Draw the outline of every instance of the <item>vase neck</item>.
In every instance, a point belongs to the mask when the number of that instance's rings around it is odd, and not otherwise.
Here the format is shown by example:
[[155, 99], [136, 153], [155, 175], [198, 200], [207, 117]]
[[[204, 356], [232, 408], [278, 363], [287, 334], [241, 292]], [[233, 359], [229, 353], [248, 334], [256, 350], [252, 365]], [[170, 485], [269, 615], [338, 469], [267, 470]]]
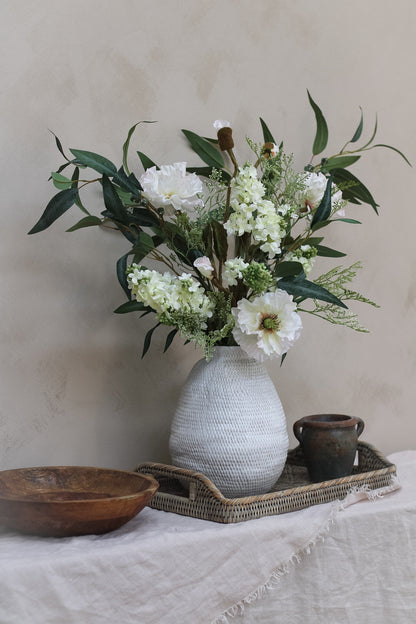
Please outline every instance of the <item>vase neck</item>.
[[248, 355], [240, 346], [216, 346], [215, 349], [213, 359], [217, 360], [232, 361], [234, 362], [247, 360], [251, 361], [256, 362], [256, 360]]

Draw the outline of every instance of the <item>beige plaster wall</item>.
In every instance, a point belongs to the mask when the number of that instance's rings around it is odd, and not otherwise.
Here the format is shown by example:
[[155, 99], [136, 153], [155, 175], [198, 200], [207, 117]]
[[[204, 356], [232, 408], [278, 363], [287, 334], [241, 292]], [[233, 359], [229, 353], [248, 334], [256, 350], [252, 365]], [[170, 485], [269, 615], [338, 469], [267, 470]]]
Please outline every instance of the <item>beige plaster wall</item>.
[[[153, 321], [111, 313], [125, 299], [114, 274], [115, 260], [127, 250], [123, 240], [109, 231], [85, 230], [70, 234], [64, 231], [79, 218], [74, 209], [45, 233], [30, 237], [26, 233], [38, 218], [54, 190], [46, 179], [61, 161], [48, 128], [57, 133], [65, 146], [97, 151], [121, 163], [121, 146], [130, 125], [142, 119], [155, 119], [160, 123], [139, 128], [132, 144], [163, 164], [186, 158], [197, 164], [180, 133], [182, 127], [210, 136], [214, 118], [231, 119], [242, 159], [245, 155], [244, 135], [260, 139], [259, 115], [263, 117], [302, 167], [309, 158], [315, 122], [306, 97], [307, 87], [326, 114], [330, 129], [330, 151], [336, 151], [353, 133], [359, 118], [359, 105], [364, 107], [367, 137], [379, 113], [379, 141], [398, 146], [415, 162], [415, 36], [416, 4], [411, 0], [384, 2], [377, 0], [258, 0], [154, 0], [71, 0], [3, 0], [0, 7], [1, 75], [1, 276], [0, 468], [42, 464], [85, 464], [130, 468], [144, 460], [168, 460], [167, 442], [170, 422], [181, 385], [200, 353], [177, 340], [165, 356], [161, 355], [166, 332], [160, 331], [147, 358], [140, 360], [143, 336]], [[363, 226], [333, 226], [327, 243], [348, 253], [352, 261], [363, 260], [365, 268], [355, 285], [382, 306], [380, 310], [356, 308], [371, 333], [365, 336], [304, 317], [304, 333], [281, 369], [275, 363], [268, 366], [282, 399], [289, 423], [310, 412], [333, 411], [359, 415], [366, 420], [365, 438], [386, 453], [416, 446], [416, 429], [414, 413], [416, 352], [415, 337], [416, 250], [413, 239], [416, 222], [414, 201], [415, 173], [394, 152], [374, 151], [353, 169], [369, 186], [381, 207], [379, 218], [367, 207], [351, 207], [348, 215], [363, 221]], [[90, 201], [101, 207], [94, 193]]]

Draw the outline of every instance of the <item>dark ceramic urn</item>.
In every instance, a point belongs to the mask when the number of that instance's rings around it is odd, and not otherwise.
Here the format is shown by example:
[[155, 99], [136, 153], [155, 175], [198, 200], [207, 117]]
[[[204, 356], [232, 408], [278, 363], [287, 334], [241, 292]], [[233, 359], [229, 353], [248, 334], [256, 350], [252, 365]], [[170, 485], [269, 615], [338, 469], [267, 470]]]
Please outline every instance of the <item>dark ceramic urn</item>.
[[357, 441], [364, 428], [364, 422], [358, 417], [336, 414], [318, 414], [304, 417], [294, 423], [293, 427], [294, 433], [302, 448], [311, 481], [320, 482], [351, 475], [357, 448]]

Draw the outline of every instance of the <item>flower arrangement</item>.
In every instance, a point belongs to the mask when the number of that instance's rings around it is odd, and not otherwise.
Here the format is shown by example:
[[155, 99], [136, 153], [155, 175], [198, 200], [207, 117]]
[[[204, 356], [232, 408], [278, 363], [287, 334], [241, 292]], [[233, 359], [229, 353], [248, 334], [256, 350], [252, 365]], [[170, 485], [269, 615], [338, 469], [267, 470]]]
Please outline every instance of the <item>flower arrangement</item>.
[[[349, 169], [365, 152], [377, 147], [393, 149], [408, 162], [403, 154], [391, 146], [374, 143], [377, 121], [371, 139], [360, 148], [353, 146], [362, 137], [363, 113], [352, 137], [337, 154], [314, 161], [327, 147], [328, 127], [321, 109], [307, 92], [315, 116], [316, 131], [310, 163], [300, 172], [293, 168], [293, 156], [285, 152], [283, 142], [277, 144], [266, 123], [260, 118], [263, 137], [259, 144], [247, 139], [254, 156], [252, 162], [238, 163], [230, 122], [218, 120], [213, 123], [218, 137], [208, 139], [187, 130], [181, 131], [205, 166], [189, 166], [184, 162], [158, 166], [142, 152], [137, 152], [145, 172], [138, 177], [130, 171], [127, 160], [130, 141], [137, 124], [130, 129], [123, 147], [123, 165], [118, 169], [111, 161], [93, 152], [71, 149], [72, 158], [67, 158], [58, 137], [55, 142], [65, 161], [51, 177], [58, 190], [29, 234], [45, 230], [75, 203], [86, 215], [68, 231], [94, 226], [116, 227], [128, 241], [129, 249], [117, 262], [117, 277], [128, 298], [115, 312], [155, 313], [157, 323], [145, 336], [143, 355], [148, 351], [154, 330], [161, 325], [172, 326], [165, 343], [165, 351], [177, 334], [201, 346], [209, 359], [215, 345], [239, 345], [251, 356], [261, 361], [268, 357], [283, 357], [299, 337], [302, 329], [301, 314], [308, 313], [358, 331], [366, 331], [345, 302], [354, 300], [377, 305], [349, 287], [360, 266], [359, 261], [347, 267], [339, 266], [313, 279], [309, 277], [318, 257], [342, 258], [346, 254], [323, 245], [323, 230], [335, 222], [359, 224], [345, 213], [347, 203], [368, 204], [377, 212], [377, 205], [371, 193]], [[93, 183], [101, 183], [105, 210], [99, 216], [92, 215], [81, 201], [81, 188]], [[81, 175], [81, 169], [93, 169], [101, 177], [90, 180]], [[146, 266], [147, 261], [164, 265], [164, 272]], [[75, 168], [69, 178], [61, 172], [70, 165]]]

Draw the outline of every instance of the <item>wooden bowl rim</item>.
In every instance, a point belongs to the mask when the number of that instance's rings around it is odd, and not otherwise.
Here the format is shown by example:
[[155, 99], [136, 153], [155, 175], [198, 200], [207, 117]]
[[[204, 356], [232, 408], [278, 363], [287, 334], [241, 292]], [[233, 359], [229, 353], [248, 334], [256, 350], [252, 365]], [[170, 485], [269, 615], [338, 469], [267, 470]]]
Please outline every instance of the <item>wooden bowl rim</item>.
[[[134, 499], [149, 494], [154, 494], [159, 487], [158, 481], [152, 476], [138, 472], [125, 470], [90, 466], [66, 465], [50, 465], [46, 466], [35, 466], [20, 468], [8, 469], [0, 471], [0, 477], [3, 475], [21, 473], [32, 470], [58, 470], [62, 471], [67, 470], [91, 470], [103, 473], [115, 473], [132, 476], [140, 477], [146, 483], [147, 481], [147, 487], [134, 493], [122, 495], [111, 495], [104, 498], [83, 498], [67, 500], [37, 500], [33, 498], [5, 495], [0, 492], [0, 501], [18, 503], [23, 503], [41, 505], [51, 505], [88, 504], [106, 501], [118, 501]], [[36, 496], [36, 490], [32, 493]]]

